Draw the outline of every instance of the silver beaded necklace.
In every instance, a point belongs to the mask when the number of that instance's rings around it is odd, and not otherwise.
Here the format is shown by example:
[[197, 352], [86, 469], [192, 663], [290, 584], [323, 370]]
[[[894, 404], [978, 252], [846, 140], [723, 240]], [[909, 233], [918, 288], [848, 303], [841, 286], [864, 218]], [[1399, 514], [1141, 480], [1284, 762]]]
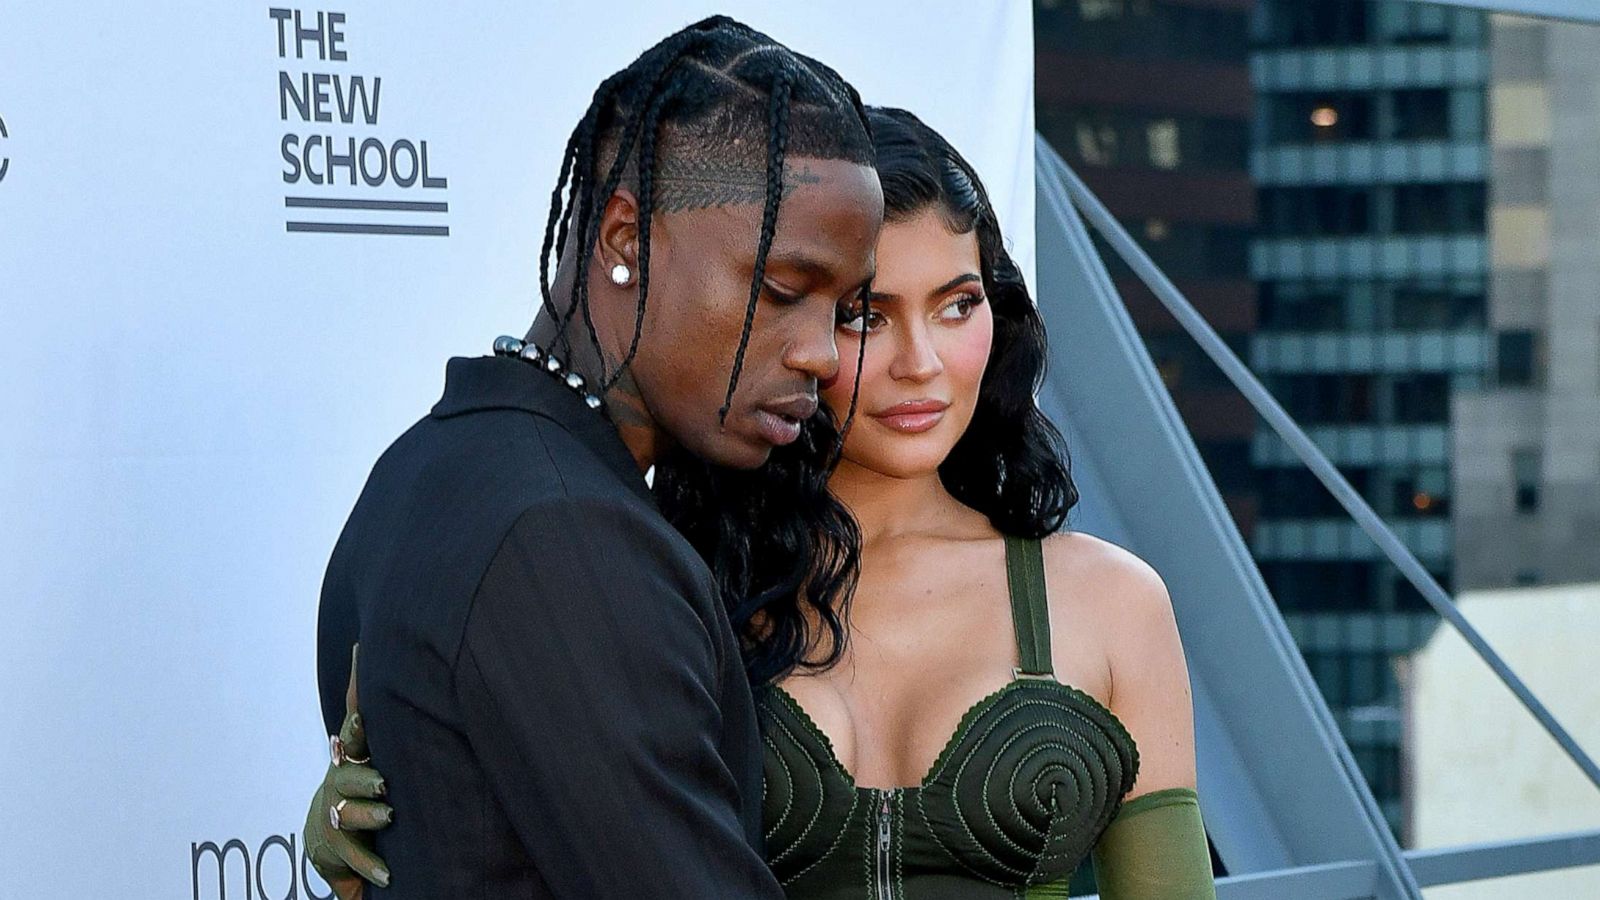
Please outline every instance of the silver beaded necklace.
[[563, 362], [552, 353], [530, 342], [525, 342], [512, 336], [502, 335], [493, 340], [493, 353], [498, 356], [519, 358], [556, 378], [581, 397], [590, 409], [602, 410], [603, 400], [597, 395], [589, 391], [586, 380], [580, 373], [567, 371]]

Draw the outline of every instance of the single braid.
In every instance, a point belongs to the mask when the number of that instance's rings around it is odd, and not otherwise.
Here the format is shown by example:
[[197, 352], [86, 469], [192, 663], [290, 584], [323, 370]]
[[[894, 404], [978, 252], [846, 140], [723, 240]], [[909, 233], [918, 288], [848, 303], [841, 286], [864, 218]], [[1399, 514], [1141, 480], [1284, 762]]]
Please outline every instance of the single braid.
[[652, 100], [644, 115], [639, 142], [639, 157], [638, 174], [640, 190], [639, 195], [639, 288], [635, 327], [629, 347], [617, 370], [603, 385], [603, 393], [611, 388], [622, 376], [635, 357], [641, 340], [649, 289], [651, 227], [654, 211], [655, 167], [658, 130], [663, 107], [676, 95], [676, 86], [669, 82]]
[[539, 260], [539, 279], [542, 307], [546, 312], [559, 318], [559, 312], [553, 305], [549, 280], [549, 258], [553, 247], [556, 243], [556, 229], [559, 221], [564, 242], [566, 217], [562, 214], [568, 209], [562, 202], [562, 192], [572, 172], [577, 150], [579, 132], [576, 128], [567, 143], [556, 186], [552, 193], [550, 208]]
[[[863, 369], [867, 332], [863, 326], [858, 347], [858, 355], [849, 408], [843, 423], [839, 430], [839, 436], [829, 466], [830, 470], [837, 466], [842, 457], [844, 441], [856, 415]], [[862, 309], [863, 325], [870, 321], [871, 311], [870, 291], [864, 290], [862, 294]]]
[[748, 346], [758, 301], [763, 286], [766, 262], [775, 233], [776, 221], [783, 188], [784, 162], [788, 139], [788, 122], [793, 73], [786, 65], [775, 70], [770, 93], [766, 196], [754, 270], [742, 331], [723, 405], [719, 411], [719, 421], [724, 423], [730, 410]]
[[[574, 219], [579, 237], [587, 230], [594, 199], [590, 175], [594, 162], [598, 107], [594, 107], [586, 118], [579, 141], [575, 165], [582, 178], [581, 190], [575, 176], [572, 188], [577, 201], [575, 217], [570, 204], [566, 219]], [[575, 261], [576, 270], [579, 274], [574, 286], [574, 299], [586, 284], [585, 273], [591, 256], [589, 247], [580, 240]], [[576, 311], [576, 307], [569, 307], [565, 314], [557, 317], [558, 325], [555, 342], [561, 346], [563, 354], [570, 354], [572, 344], [566, 334], [567, 328]], [[563, 230], [560, 243], [564, 244], [568, 233]]]
[[[577, 231], [583, 241], [577, 263], [576, 308], [582, 315], [600, 370], [598, 377], [602, 385], [611, 385], [616, 380], [607, 375], [603, 349], [593, 322], [586, 273], [593, 257], [593, 248], [603, 216], [603, 205], [619, 187], [640, 130], [642, 114], [683, 53], [708, 35], [702, 31], [685, 31], [673, 36], [654, 49], [653, 55], [636, 74], [638, 79], [631, 95], [622, 99], [621, 107], [641, 110], [626, 121], [609, 171], [599, 190], [587, 192]], [[596, 204], [601, 207], [596, 215]]]
[[[571, 159], [570, 171], [565, 163], [552, 198], [552, 209], [548, 220], [541, 255], [541, 294], [546, 309], [550, 311], [558, 326], [556, 340], [563, 340], [566, 327], [565, 314], [552, 302], [547, 284], [548, 257], [552, 246], [558, 256], [566, 251], [569, 227], [580, 192], [588, 198], [593, 162], [594, 140], [600, 111], [611, 102], [626, 73], [626, 69], [607, 78], [596, 88], [589, 105], [569, 139], [566, 155]], [[558, 216], [559, 196], [563, 180], [568, 178], [570, 182], [566, 201]], [[552, 226], [558, 230], [552, 236]]]

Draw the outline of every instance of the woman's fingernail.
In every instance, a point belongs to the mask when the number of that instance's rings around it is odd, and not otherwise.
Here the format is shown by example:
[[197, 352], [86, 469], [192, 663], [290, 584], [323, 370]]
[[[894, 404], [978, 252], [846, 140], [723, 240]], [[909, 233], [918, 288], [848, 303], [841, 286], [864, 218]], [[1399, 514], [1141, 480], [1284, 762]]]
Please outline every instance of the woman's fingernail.
[[386, 867], [380, 866], [373, 873], [375, 882], [381, 887], [387, 887], [390, 880], [390, 874]]

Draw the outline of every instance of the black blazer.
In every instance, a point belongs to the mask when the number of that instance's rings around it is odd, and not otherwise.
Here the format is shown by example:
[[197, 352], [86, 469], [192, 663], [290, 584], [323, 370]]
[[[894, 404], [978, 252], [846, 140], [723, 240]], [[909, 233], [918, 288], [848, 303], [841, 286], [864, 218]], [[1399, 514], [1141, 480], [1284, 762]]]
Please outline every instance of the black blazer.
[[374, 764], [386, 777], [395, 819], [376, 841], [392, 872], [392, 887], [372, 895], [407, 898], [782, 897], [760, 853], [761, 757], [754, 708], [733, 632], [705, 564], [665, 521], [614, 427], [555, 379], [520, 359], [451, 359], [442, 400], [388, 449], [375, 466], [333, 552], [324, 583], [318, 626], [319, 685], [325, 722], [331, 733], [340, 725], [352, 642], [360, 641], [359, 697]]

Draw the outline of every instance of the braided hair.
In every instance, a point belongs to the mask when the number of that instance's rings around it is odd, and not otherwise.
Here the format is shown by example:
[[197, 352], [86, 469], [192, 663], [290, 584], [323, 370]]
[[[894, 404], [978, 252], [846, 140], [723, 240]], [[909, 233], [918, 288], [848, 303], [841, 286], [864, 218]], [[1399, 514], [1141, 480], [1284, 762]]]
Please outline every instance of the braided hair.
[[[719, 418], [726, 418], [741, 373], [785, 185], [784, 160], [788, 154], [872, 165], [873, 155], [869, 126], [858, 93], [833, 70], [726, 16], [713, 16], [673, 33], [601, 83], [567, 143], [551, 204], [540, 256], [540, 289], [545, 312], [557, 322], [557, 342], [570, 354], [572, 321], [581, 319], [599, 362], [602, 390], [612, 388], [637, 353], [648, 301], [651, 221], [657, 212], [717, 201], [759, 200], [764, 204], [756, 260], [741, 336]], [[625, 183], [635, 188], [639, 204], [639, 287], [634, 334], [616, 369], [609, 372], [592, 319], [587, 279], [606, 201]], [[702, 193], [713, 183], [712, 174], [733, 167], [766, 171], [762, 188], [746, 197], [737, 186], [720, 185], [721, 198], [688, 200], [683, 185], [695, 185]], [[560, 258], [571, 248], [578, 274], [570, 304], [563, 308], [552, 299], [549, 273], [551, 250]]]
[[[786, 183], [783, 168], [788, 156], [841, 160], [872, 167], [875, 157], [869, 122], [858, 93], [833, 70], [728, 17], [714, 15], [666, 38], [600, 85], [567, 143], [551, 203], [540, 258], [540, 287], [544, 310], [557, 324], [557, 345], [570, 355], [572, 323], [581, 322], [599, 360], [601, 390], [612, 388], [638, 352], [650, 289], [651, 224], [654, 214], [715, 203], [761, 202], [763, 209], [754, 268], [742, 328], [719, 418], [726, 419], [741, 375]], [[841, 430], [825, 408], [803, 424], [800, 440], [774, 450], [760, 474], [717, 467], [677, 447], [656, 460], [654, 488], [663, 515], [688, 538], [710, 567], [737, 634], [743, 635], [746, 668], [753, 682], [762, 684], [808, 656], [817, 636], [807, 625], [801, 608], [810, 608], [834, 641], [833, 659], [843, 645], [845, 610], [859, 571], [860, 533], [851, 515], [826, 489], [841, 446]], [[624, 183], [634, 188], [638, 202], [638, 297], [633, 337], [615, 369], [609, 372], [591, 316], [587, 278], [605, 204]], [[577, 277], [569, 303], [558, 304], [551, 299], [550, 251], [563, 261], [571, 253]], [[730, 170], [765, 173], [763, 178], [723, 178]]]

